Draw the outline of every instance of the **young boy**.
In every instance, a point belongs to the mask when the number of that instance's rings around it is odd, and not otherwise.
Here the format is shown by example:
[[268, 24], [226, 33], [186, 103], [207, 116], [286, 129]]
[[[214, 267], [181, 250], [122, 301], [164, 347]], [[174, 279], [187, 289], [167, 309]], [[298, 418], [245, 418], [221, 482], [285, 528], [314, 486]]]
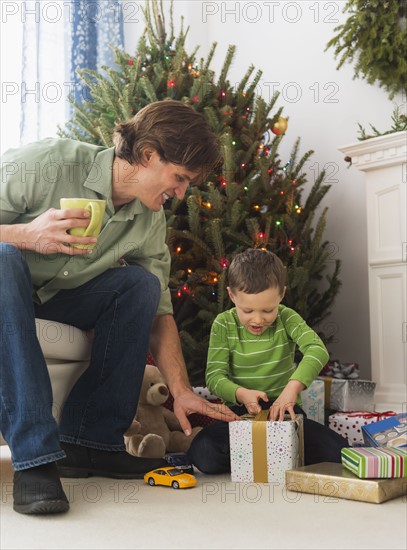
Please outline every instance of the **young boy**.
[[[259, 249], [249, 249], [235, 257], [228, 270], [228, 293], [235, 307], [218, 315], [212, 326], [208, 354], [206, 377], [208, 389], [219, 397], [239, 415], [247, 412], [255, 414], [263, 408], [269, 408], [269, 420], [282, 420], [287, 412], [294, 420], [296, 413], [305, 414], [301, 407], [300, 392], [311, 384], [328, 361], [329, 356], [325, 346], [319, 337], [295, 311], [281, 304], [285, 294], [286, 270], [280, 259], [272, 252]], [[204, 473], [222, 473], [230, 470], [230, 459], [228, 425], [224, 422], [214, 422], [200, 432], [192, 443], [189, 454], [194, 464]], [[323, 461], [340, 462], [340, 450], [348, 443], [341, 436], [321, 424], [304, 418], [305, 465]], [[294, 363], [294, 356], [297, 345], [303, 356], [297, 367]]]

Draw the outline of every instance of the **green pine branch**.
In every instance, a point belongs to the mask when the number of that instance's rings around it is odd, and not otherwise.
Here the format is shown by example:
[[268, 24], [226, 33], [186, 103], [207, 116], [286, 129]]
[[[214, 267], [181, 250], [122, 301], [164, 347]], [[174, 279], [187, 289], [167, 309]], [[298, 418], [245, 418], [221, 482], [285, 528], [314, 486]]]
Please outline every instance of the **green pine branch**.
[[339, 59], [337, 69], [341, 68], [345, 62], [354, 63], [354, 77], [360, 77], [366, 79], [369, 84], [377, 82], [387, 91], [391, 99], [399, 92], [407, 92], [407, 32], [406, 19], [407, 3], [403, 0], [348, 0], [342, 12], [349, 14], [346, 22], [338, 26], [333, 30], [338, 33], [329, 41], [325, 49], [333, 48], [335, 57]]
[[375, 137], [382, 136], [401, 131], [407, 131], [407, 119], [406, 115], [402, 111], [402, 106], [396, 105], [393, 111], [391, 116], [392, 124], [389, 130], [385, 131], [381, 131], [371, 124], [370, 125], [372, 132], [368, 134], [362, 125], [358, 122], [359, 131], [359, 135], [358, 140], [361, 141]]

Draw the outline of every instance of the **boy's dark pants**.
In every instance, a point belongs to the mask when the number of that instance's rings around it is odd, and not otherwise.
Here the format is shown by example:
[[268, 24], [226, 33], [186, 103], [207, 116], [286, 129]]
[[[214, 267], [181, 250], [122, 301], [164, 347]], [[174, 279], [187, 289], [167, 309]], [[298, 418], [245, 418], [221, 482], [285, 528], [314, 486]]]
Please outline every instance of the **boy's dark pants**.
[[[191, 462], [202, 472], [208, 474], [217, 474], [230, 472], [229, 426], [227, 422], [216, 421], [204, 428], [194, 439], [188, 452]], [[341, 462], [341, 448], [348, 446], [347, 440], [329, 428], [317, 422], [307, 419], [303, 410], [297, 404], [294, 409], [296, 413], [304, 415], [304, 461], [305, 465], [321, 462]], [[240, 416], [247, 413], [245, 406], [236, 406], [231, 409]], [[270, 402], [262, 405], [262, 409], [270, 407]]]

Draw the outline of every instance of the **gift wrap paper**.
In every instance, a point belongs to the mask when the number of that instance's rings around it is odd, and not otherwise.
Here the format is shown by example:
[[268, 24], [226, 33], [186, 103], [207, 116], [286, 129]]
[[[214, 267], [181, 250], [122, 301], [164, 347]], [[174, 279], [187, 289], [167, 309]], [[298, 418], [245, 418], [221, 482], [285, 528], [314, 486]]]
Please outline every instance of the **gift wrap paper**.
[[235, 482], [252, 482], [261, 483], [274, 482], [283, 483], [285, 471], [303, 464], [303, 428], [302, 415], [296, 415], [296, 420], [267, 421], [268, 410], [264, 410], [255, 417], [245, 416], [242, 420], [229, 423], [231, 470], [231, 479]]
[[320, 379], [317, 379], [312, 382], [308, 388], [300, 393], [302, 403], [302, 407], [308, 418], [324, 425], [324, 421], [325, 413], [324, 415], [325, 401], [325, 386], [324, 381]]
[[353, 380], [338, 379], [329, 377], [321, 377], [325, 383], [325, 408], [340, 411], [344, 411], [359, 410], [370, 411], [374, 410], [374, 396], [376, 383], [371, 381], [357, 379]]
[[407, 448], [407, 413], [403, 413], [362, 427], [362, 431], [365, 442], [367, 446], [374, 445], [372, 446], [399, 448]]
[[346, 438], [350, 446], [356, 445], [360, 445], [364, 443], [364, 438], [362, 428], [368, 424], [377, 422], [389, 416], [395, 416], [397, 413], [390, 411], [385, 412], [357, 411], [339, 411], [329, 416], [329, 428]]
[[343, 448], [341, 451], [341, 459], [344, 466], [361, 478], [390, 478], [407, 477], [407, 451], [374, 447], [364, 447], [355, 449], [349, 448]]
[[287, 490], [326, 496], [326, 502], [331, 502], [335, 499], [339, 498], [374, 503], [381, 503], [407, 494], [407, 478], [381, 479], [361, 479], [347, 469], [340, 463], [323, 462], [286, 471], [285, 476]]

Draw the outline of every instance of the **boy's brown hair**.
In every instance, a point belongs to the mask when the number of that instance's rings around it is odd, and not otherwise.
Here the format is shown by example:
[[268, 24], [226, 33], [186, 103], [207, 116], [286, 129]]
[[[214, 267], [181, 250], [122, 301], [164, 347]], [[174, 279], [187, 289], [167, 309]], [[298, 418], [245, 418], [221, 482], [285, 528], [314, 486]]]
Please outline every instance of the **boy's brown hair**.
[[151, 103], [140, 110], [134, 117], [116, 126], [113, 135], [116, 156], [125, 160], [131, 164], [142, 164], [142, 151], [147, 147], [153, 148], [159, 155], [162, 161], [184, 166], [191, 171], [201, 171], [200, 177], [203, 181], [210, 173], [219, 169], [223, 163], [219, 140], [203, 116], [192, 107], [176, 100], [164, 100]]
[[280, 259], [273, 253], [269, 251], [261, 249], [249, 249], [237, 255], [232, 261], [229, 267], [228, 274], [228, 283], [231, 291], [241, 291], [250, 294], [256, 294], [273, 287], [277, 287], [282, 295], [286, 282], [286, 268]]

